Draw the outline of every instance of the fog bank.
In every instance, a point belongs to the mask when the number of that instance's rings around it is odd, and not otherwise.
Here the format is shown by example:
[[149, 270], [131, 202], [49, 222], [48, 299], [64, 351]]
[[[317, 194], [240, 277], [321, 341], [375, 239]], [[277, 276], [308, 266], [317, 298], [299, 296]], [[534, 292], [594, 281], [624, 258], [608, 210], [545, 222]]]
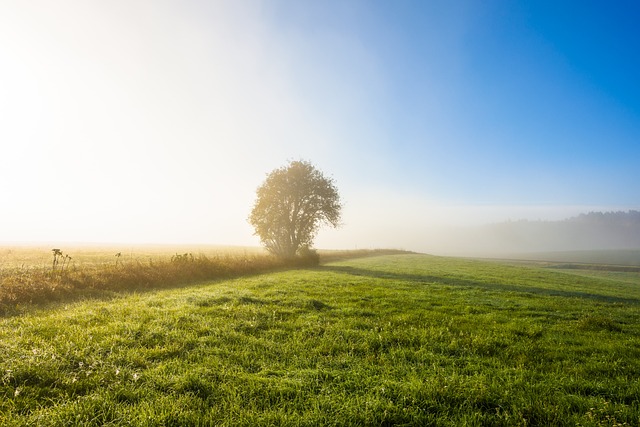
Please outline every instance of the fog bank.
[[627, 212], [593, 212], [559, 221], [530, 221], [526, 220], [510, 221], [478, 226], [456, 227], [430, 231], [424, 234], [431, 240], [422, 242], [422, 247], [428, 252], [446, 254], [476, 256], [495, 256], [523, 254], [537, 252], [635, 249], [640, 248], [640, 211], [629, 211]]

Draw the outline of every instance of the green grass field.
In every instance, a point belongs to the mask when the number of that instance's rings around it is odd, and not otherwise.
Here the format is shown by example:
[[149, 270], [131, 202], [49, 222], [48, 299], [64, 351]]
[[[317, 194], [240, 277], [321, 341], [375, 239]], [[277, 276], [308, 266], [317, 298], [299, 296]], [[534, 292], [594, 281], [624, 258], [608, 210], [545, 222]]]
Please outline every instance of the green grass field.
[[418, 255], [391, 255], [340, 261], [309, 268], [205, 282], [176, 288], [111, 294], [102, 298], [60, 303], [0, 318], [0, 426], [132, 425], [136, 426], [269, 425], [313, 426], [322, 425], [503, 425], [632, 426], [640, 424], [640, 274], [551, 270], [538, 267]]

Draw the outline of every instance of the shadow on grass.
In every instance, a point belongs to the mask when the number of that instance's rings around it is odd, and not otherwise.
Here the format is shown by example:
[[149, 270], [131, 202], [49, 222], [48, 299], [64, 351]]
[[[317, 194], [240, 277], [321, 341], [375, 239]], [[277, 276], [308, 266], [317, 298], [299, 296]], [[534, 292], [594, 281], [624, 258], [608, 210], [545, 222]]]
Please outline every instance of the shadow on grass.
[[[110, 301], [138, 294], [144, 294], [167, 290], [173, 290], [198, 286], [206, 286], [221, 283], [226, 281], [259, 276], [268, 273], [292, 270], [294, 267], [279, 266], [267, 271], [229, 274], [219, 277], [192, 279], [186, 279], [169, 283], [164, 283], [152, 285], [132, 286], [120, 289], [103, 289], [97, 288], [71, 289], [66, 292], [52, 295], [47, 298], [40, 298], [39, 300], [6, 304], [0, 301], [0, 319], [24, 315], [42, 310], [52, 309], [69, 304], [90, 301]], [[261, 302], [250, 298], [242, 298], [239, 303], [246, 304], [257, 304]]]
[[379, 279], [387, 279], [409, 281], [419, 284], [438, 284], [450, 286], [470, 288], [478, 288], [486, 290], [495, 290], [534, 294], [548, 296], [554, 296], [595, 300], [601, 302], [631, 304], [636, 305], [640, 304], [640, 299], [619, 297], [579, 291], [568, 291], [557, 289], [552, 289], [523, 285], [518, 285], [491, 283], [473, 280], [427, 275], [410, 274], [385, 271], [370, 270], [345, 266], [320, 266], [317, 270], [364, 277], [369, 277]]

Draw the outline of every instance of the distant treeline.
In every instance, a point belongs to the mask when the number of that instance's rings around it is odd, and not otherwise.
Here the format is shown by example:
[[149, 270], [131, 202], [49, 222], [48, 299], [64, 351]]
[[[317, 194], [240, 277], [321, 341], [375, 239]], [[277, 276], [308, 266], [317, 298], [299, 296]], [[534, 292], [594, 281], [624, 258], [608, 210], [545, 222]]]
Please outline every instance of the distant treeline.
[[640, 211], [632, 210], [626, 212], [622, 211], [612, 212], [591, 212], [559, 221], [529, 221], [525, 220], [501, 223], [489, 225], [486, 229], [498, 245], [507, 248], [519, 250], [539, 250], [543, 251], [552, 250], [580, 250], [631, 249], [640, 248]]
[[605, 224], [629, 227], [640, 227], [640, 211], [634, 210], [628, 210], [630, 211], [600, 212], [590, 212], [586, 214], [581, 214], [575, 217], [570, 218], [559, 222], [587, 224], [598, 224], [602, 225]]
[[[541, 252], [636, 250], [640, 249], [640, 211], [632, 210], [628, 211], [604, 212], [591, 212], [558, 221], [530, 220], [509, 221], [485, 225], [444, 229], [439, 233], [434, 233], [431, 239], [425, 241], [425, 251], [450, 255], [481, 256], [510, 256], [520, 254], [531, 254]], [[639, 265], [633, 261], [630, 265]]]

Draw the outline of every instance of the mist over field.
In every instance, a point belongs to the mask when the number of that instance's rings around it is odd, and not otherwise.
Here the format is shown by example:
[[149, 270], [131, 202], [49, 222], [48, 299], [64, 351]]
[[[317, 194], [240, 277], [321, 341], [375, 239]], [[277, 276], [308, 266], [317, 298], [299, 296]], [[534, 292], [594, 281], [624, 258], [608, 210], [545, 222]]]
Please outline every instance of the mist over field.
[[640, 249], [640, 212], [635, 211], [627, 212], [593, 212], [558, 221], [535, 221], [523, 220], [503, 222], [484, 225], [448, 228], [438, 231], [433, 231], [433, 242], [426, 242], [424, 247], [430, 247], [434, 252], [467, 255], [510, 255], [538, 252], [549, 252]]
[[[364, 242], [364, 247], [388, 247], [442, 255], [481, 256], [492, 257], [533, 255], [537, 252], [601, 251], [640, 250], [640, 212], [635, 210], [605, 211], [580, 211], [585, 207], [576, 207], [571, 210], [554, 210], [547, 208], [492, 209], [477, 207], [453, 207], [448, 209], [429, 207], [413, 212], [404, 212], [404, 221], [397, 221], [393, 227], [385, 226], [385, 218], [373, 217], [352, 226], [349, 222], [343, 229], [323, 231], [318, 238], [319, 245], [353, 248], [350, 242]], [[542, 217], [551, 219], [533, 219]]]

